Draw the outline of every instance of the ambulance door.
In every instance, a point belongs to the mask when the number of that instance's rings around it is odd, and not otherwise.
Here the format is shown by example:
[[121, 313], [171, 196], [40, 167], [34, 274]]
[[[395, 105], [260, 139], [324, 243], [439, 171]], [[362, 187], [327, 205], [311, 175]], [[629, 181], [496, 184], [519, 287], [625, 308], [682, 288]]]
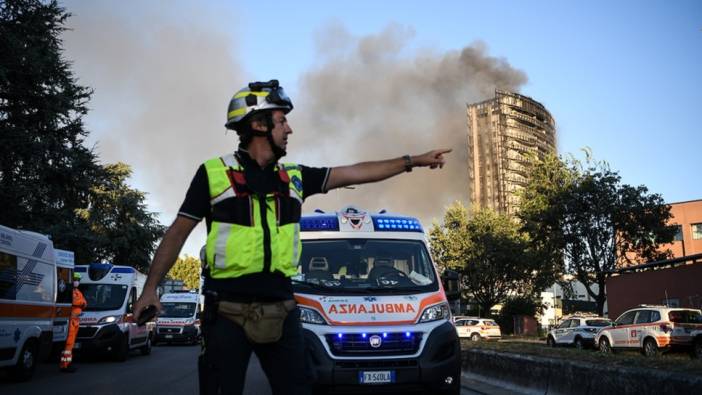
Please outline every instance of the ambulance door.
[[568, 329], [570, 326], [572, 320], [565, 320], [555, 329], [553, 334], [555, 339], [556, 343], [562, 343], [567, 342], [567, 335]]
[[135, 303], [137, 299], [136, 294], [136, 287], [132, 287], [130, 291], [129, 298], [127, 305], [127, 309], [126, 313], [129, 330], [129, 336], [130, 348], [142, 345], [146, 341], [147, 335], [147, 329], [146, 325], [140, 327], [136, 323], [133, 317], [133, 308]]
[[646, 324], [651, 322], [651, 310], [640, 310], [637, 314], [634, 323], [637, 324], [641, 324], [635, 326], [630, 329], [629, 339], [631, 346], [641, 347], [643, 346], [642, 342]]
[[614, 342], [613, 347], [631, 347], [629, 341], [633, 329], [635, 332], [635, 328], [632, 327], [637, 311], [629, 311], [621, 316], [615, 321], [616, 325], [611, 331]]

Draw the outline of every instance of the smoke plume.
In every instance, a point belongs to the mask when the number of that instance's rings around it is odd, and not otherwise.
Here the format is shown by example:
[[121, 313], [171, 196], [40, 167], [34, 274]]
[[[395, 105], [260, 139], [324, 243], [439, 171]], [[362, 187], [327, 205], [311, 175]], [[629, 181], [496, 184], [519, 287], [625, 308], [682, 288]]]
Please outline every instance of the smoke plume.
[[318, 66], [302, 75], [295, 110], [290, 118], [294, 121], [289, 152], [300, 163], [322, 166], [344, 165], [360, 161], [384, 159], [410, 154], [419, 154], [435, 148], [452, 148], [453, 152], [448, 154], [446, 166], [442, 170], [416, 169], [410, 174], [402, 175], [380, 183], [357, 186], [352, 190], [345, 189], [332, 191], [322, 198], [311, 198], [305, 207], [307, 212], [317, 207], [330, 211], [352, 203], [372, 211], [384, 208], [389, 211], [418, 215], [427, 226], [433, 218], [441, 219], [445, 206], [456, 200], [467, 201], [469, 190], [467, 174], [467, 127], [466, 104], [494, 97], [495, 88], [516, 91], [528, 80], [525, 73], [510, 66], [506, 60], [489, 56], [484, 43], [476, 42], [460, 50], [441, 53], [430, 50], [408, 50], [413, 34], [411, 29], [391, 25], [379, 34], [355, 38], [337, 23], [318, 33]]

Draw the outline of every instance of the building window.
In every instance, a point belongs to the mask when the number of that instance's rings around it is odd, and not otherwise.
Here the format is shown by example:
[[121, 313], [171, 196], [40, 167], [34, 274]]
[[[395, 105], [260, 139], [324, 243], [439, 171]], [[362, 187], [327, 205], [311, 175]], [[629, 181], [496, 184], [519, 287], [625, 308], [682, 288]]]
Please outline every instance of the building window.
[[702, 223], [691, 224], [692, 234], [692, 238], [695, 240], [702, 239]]
[[682, 229], [682, 225], [675, 225], [676, 229], [676, 232], [674, 237], [674, 241], [682, 241], [683, 239]]

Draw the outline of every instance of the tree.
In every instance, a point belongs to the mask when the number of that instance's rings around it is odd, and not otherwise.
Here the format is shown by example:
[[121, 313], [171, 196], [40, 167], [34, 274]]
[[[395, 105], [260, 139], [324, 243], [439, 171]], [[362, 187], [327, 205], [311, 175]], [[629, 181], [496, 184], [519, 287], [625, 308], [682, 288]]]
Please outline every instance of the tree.
[[675, 228], [666, 224], [671, 217], [670, 208], [658, 194], [650, 194], [645, 186], [634, 187], [621, 183], [621, 177], [605, 163], [594, 161], [589, 151], [586, 151], [586, 161], [582, 162], [572, 158], [559, 164], [544, 161], [535, 163], [534, 174], [544, 174], [556, 168], [558, 177], [533, 179], [527, 186], [524, 196], [538, 203], [523, 200], [524, 209], [520, 213], [527, 231], [536, 240], [544, 240], [543, 244], [561, 251], [565, 262], [565, 269], [583, 283], [589, 295], [595, 299], [598, 313], [603, 315], [603, 307], [606, 299], [605, 288], [606, 279], [619, 267], [633, 263], [633, 256], [645, 261], [661, 259], [669, 256], [670, 251], [658, 251], [658, 245], [671, 242], [675, 233]]
[[155, 218], [155, 214], [147, 211], [144, 203], [145, 197], [144, 193], [129, 187], [126, 183], [127, 178], [131, 176], [131, 170], [129, 166], [123, 163], [105, 165], [102, 176], [98, 183], [90, 187], [88, 208], [77, 210], [77, 215], [88, 224], [92, 241], [90, 248], [86, 249], [75, 245], [77, 256], [84, 258], [90, 255], [90, 261], [105, 261], [132, 266], [142, 271], [146, 271], [149, 265], [150, 257], [154, 250], [156, 242], [163, 236], [165, 229]]
[[100, 169], [93, 152], [82, 145], [87, 132], [83, 129], [82, 117], [87, 113], [86, 104], [92, 93], [90, 89], [77, 85], [66, 60], [62, 59], [60, 35], [68, 15], [53, 0], [47, 4], [34, 0], [9, 0], [0, 3], [0, 208], [0, 223], [12, 227], [25, 228], [51, 234], [63, 230], [64, 224], [72, 224], [73, 210], [84, 205], [89, 186]]
[[502, 302], [511, 294], [532, 294], [535, 277], [534, 260], [530, 259], [526, 238], [520, 233], [518, 224], [506, 216], [487, 209], [477, 211], [470, 219], [467, 210], [459, 201], [448, 207], [444, 216], [443, 226], [435, 223], [429, 233], [430, 242], [434, 258], [441, 266], [458, 271], [461, 275], [462, 286], [469, 291], [484, 312], [489, 312], [494, 305]]
[[199, 259], [186, 255], [183, 257], [179, 257], [174, 265], [167, 274], [167, 277], [174, 280], [182, 280], [188, 289], [198, 289], [200, 285], [201, 262]]
[[161, 237], [163, 229], [145, 209], [144, 194], [125, 186], [131, 170], [124, 164], [101, 166], [93, 151], [83, 145], [88, 134], [82, 122], [92, 90], [77, 84], [67, 60], [63, 59], [60, 35], [65, 30], [64, 23], [70, 15], [54, 1], [44, 2], [36, 0], [8, 0], [0, 2], [0, 208], [0, 224], [21, 229], [26, 229], [51, 235], [56, 247], [75, 251], [78, 263], [108, 260], [145, 269], [157, 239]]

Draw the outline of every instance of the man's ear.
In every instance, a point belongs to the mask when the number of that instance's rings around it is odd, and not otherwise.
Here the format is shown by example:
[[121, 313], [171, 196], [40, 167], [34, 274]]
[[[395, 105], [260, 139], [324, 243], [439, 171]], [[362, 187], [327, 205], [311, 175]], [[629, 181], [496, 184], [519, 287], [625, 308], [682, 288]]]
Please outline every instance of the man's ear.
[[252, 120], [250, 124], [251, 125], [251, 129], [253, 130], [265, 132], [267, 131], [267, 126], [262, 122], [258, 120]]

